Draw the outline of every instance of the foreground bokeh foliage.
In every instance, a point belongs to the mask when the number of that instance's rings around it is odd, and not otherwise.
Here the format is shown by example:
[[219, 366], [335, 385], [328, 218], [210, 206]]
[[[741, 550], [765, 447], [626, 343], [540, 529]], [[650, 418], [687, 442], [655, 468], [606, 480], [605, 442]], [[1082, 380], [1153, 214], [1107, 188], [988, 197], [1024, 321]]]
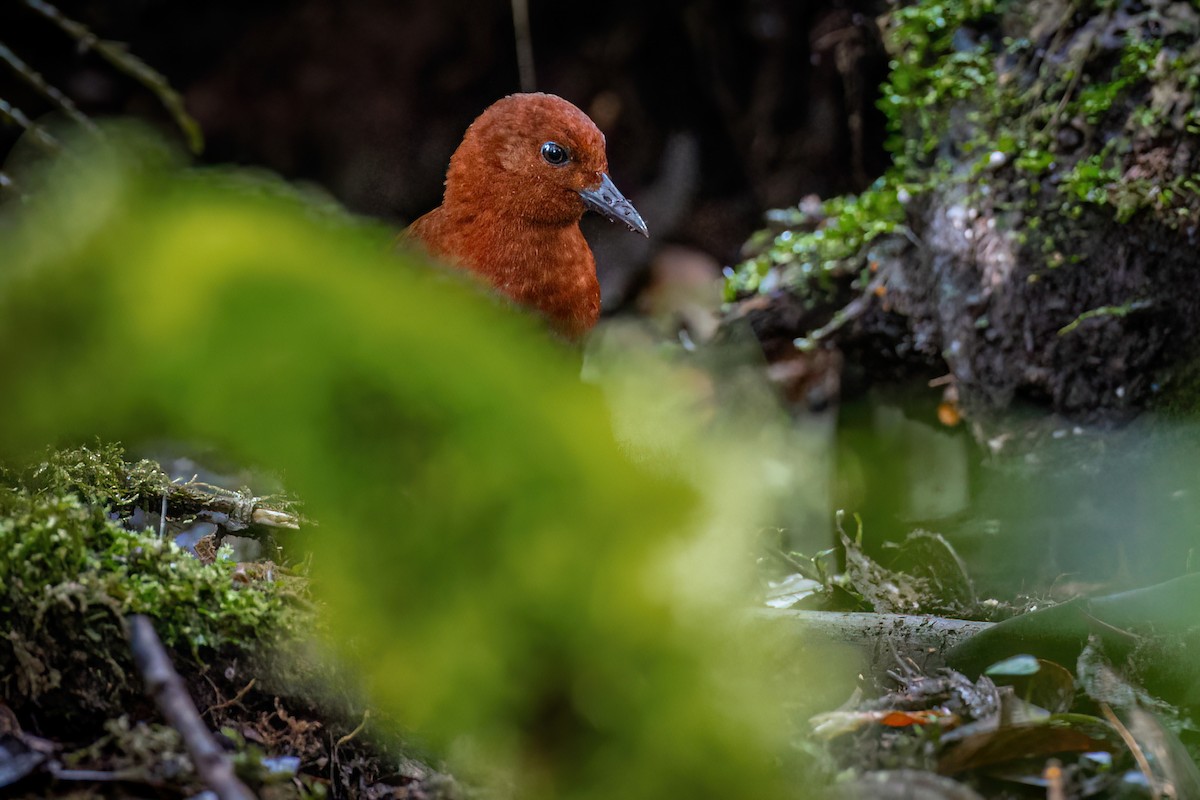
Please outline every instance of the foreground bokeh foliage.
[[133, 443], [159, 438], [215, 444], [231, 457], [279, 470], [312, 519], [314, 587], [330, 608], [329, 628], [365, 676], [377, 703], [464, 768], [510, 776], [526, 795], [563, 797], [774, 796], [783, 729], [766, 694], [766, 660], [736, 613], [739, 600], [728, 581], [707, 591], [680, 590], [686, 564], [739, 552], [739, 542], [688, 552], [693, 532], [710, 528], [690, 488], [665, 465], [636, 465], [613, 438], [606, 408], [595, 391], [579, 382], [576, 361], [528, 321], [450, 276], [389, 252], [388, 233], [345, 218], [272, 182], [231, 174], [180, 171], [142, 137], [92, 153], [52, 170], [32, 204], [0, 220], [0, 417], [0, 444], [7, 459], [28, 458], [49, 442], [101, 437]]

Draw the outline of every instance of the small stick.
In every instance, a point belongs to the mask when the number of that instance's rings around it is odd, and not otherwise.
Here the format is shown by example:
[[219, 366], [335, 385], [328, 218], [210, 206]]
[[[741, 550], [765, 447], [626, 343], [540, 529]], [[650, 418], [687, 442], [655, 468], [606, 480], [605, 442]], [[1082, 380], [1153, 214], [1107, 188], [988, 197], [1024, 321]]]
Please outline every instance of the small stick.
[[27, 131], [33, 142], [46, 153], [58, 155], [62, 150], [62, 144], [42, 126], [34, 122], [19, 108], [0, 98], [0, 120], [8, 121]]
[[8, 174], [0, 169], [0, 193], [8, 192], [14, 195], [19, 199], [24, 200], [25, 196], [20, 187]]
[[360, 734], [365, 728], [370, 715], [370, 709], [365, 709], [362, 720], [359, 725], [350, 732], [337, 740], [335, 747], [339, 747], [350, 742]]
[[176, 671], [149, 618], [143, 615], [133, 615], [128, 618], [130, 646], [135, 663], [146, 684], [146, 692], [155, 702], [166, 721], [180, 734], [201, 781], [222, 800], [256, 800], [256, 795], [235, 776], [232, 764], [204, 724], [181, 678]]
[[163, 791], [167, 786], [164, 781], [148, 778], [141, 770], [134, 768], [125, 768], [112, 771], [72, 769], [63, 768], [56, 762], [52, 762], [48, 767], [48, 772], [55, 780], [66, 781], [74, 781], [90, 783], [125, 783]]
[[206, 709], [205, 713], [210, 714], [215, 711], [224, 709], [239, 704], [256, 684], [256, 678], [252, 678], [249, 682], [236, 693], [231, 699], [223, 701]]
[[1153, 797], [1164, 797], [1173, 798], [1177, 796], [1171, 784], [1162, 784], [1157, 778], [1144, 751], [1132, 733], [1121, 721], [1108, 703], [1100, 701], [1099, 705], [1103, 715], [1113, 727], [1129, 749], [1139, 769], [1146, 779]]
[[511, 0], [520, 84], [522, 92], [532, 92], [536, 90], [536, 82], [528, 0]]

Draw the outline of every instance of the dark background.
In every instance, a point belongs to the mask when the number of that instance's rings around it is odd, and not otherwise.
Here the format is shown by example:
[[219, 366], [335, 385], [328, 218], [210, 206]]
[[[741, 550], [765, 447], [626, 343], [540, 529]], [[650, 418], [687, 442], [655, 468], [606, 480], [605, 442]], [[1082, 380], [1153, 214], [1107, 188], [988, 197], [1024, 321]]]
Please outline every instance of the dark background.
[[[794, 204], [809, 193], [827, 195], [863, 189], [884, 167], [882, 120], [873, 103], [887, 66], [874, 18], [887, 7], [883, 0], [758, 0], [740, 3], [688, 0], [570, 3], [529, 0], [538, 89], [560, 94], [590, 113], [607, 136], [612, 176], [647, 218], [655, 238], [648, 246], [597, 220], [588, 221], [605, 285], [606, 308], [616, 307], [662, 243], [686, 245], [724, 265], [737, 261], [740, 247], [769, 208]], [[292, 179], [318, 183], [351, 209], [402, 226], [439, 203], [445, 165], [468, 123], [493, 100], [520, 89], [511, 5], [503, 0], [270, 0], [181, 3], [164, 0], [81, 0], [57, 5], [103, 38], [127, 42], [131, 51], [168, 76], [208, 137], [203, 162], [263, 166]], [[131, 114], [170, 125], [154, 96], [17, 1], [0, 4], [0, 40], [92, 115]], [[0, 95], [37, 119], [52, 109], [0, 64]], [[6, 153], [20, 133], [15, 127], [0, 126], [0, 154]]]

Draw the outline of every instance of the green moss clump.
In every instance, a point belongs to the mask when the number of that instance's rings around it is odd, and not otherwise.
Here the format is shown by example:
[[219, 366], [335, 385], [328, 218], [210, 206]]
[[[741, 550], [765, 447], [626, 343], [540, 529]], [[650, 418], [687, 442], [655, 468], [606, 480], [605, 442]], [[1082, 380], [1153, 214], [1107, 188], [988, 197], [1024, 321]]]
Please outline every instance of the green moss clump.
[[248, 654], [263, 653], [311, 628], [313, 622], [302, 608], [303, 587], [292, 581], [242, 584], [234, 579], [236, 565], [224, 558], [208, 565], [151, 531], [131, 531], [119, 525], [115, 510], [148, 485], [168, 482], [168, 478], [150, 462], [126, 464], [118, 447], [56, 452], [36, 468], [19, 475], [5, 474], [0, 492], [0, 613], [7, 623], [0, 644], [0, 685], [11, 706], [33, 700], [47, 706], [44, 696], [60, 689], [68, 694], [63, 703], [111, 712], [124, 690], [140, 691], [140, 682], [131, 678], [123, 627], [125, 615], [137, 613], [153, 616], [163, 642], [199, 660], [233, 648]]
[[889, 76], [881, 88], [880, 109], [886, 114], [889, 136], [886, 146], [893, 158], [892, 179], [926, 189], [934, 177], [928, 174], [946, 140], [952, 120], [950, 112], [954, 106], [965, 101], [986, 108], [1000, 99], [998, 75], [994, 63], [994, 43], [966, 26], [980, 23], [996, 12], [996, 0], [952, 0], [948, 2], [921, 2], [897, 9], [889, 16], [885, 43], [893, 56]]
[[838, 277], [856, 275], [866, 267], [869, 259], [863, 247], [882, 235], [892, 233], [905, 219], [897, 187], [882, 179], [861, 195], [839, 196], [823, 202], [816, 214], [798, 208], [782, 210], [775, 217], [786, 225], [786, 229], [772, 236], [768, 230], [758, 234], [759, 240], [770, 238], [770, 243], [759, 255], [743, 264], [726, 285], [726, 299], [730, 301], [740, 294], [770, 288], [762, 282], [776, 269], [781, 269], [784, 283], [790, 286], [808, 284], [821, 293], [833, 293]]
[[90, 447], [52, 451], [48, 452], [45, 459], [23, 477], [20, 484], [38, 494], [68, 493], [79, 497], [85, 504], [98, 505], [117, 512], [133, 507], [141, 498], [162, 496], [172, 481], [156, 462], [146, 459], [133, 464], [125, 461], [123, 447], [115, 444], [97, 443]]
[[881, 236], [895, 232], [906, 222], [905, 201], [927, 190], [950, 174], [948, 163], [939, 156], [948, 123], [947, 106], [974, 97], [994, 98], [998, 86], [987, 50], [981, 46], [965, 50], [954, 43], [966, 21], [980, 18], [995, 11], [996, 0], [925, 2], [897, 9], [891, 16], [888, 40], [894, 55], [879, 105], [887, 116], [889, 135], [887, 147], [893, 158], [893, 166], [866, 191], [856, 196], [835, 197], [823, 202], [817, 214], [796, 208], [779, 210], [769, 215], [777, 228], [755, 234], [746, 247], [757, 255], [739, 265], [726, 282], [726, 300], [755, 291], [771, 291], [782, 284], [812, 305], [833, 300], [838, 283], [857, 278], [860, 287], [865, 285], [865, 270], [872, 258], [864, 248]]

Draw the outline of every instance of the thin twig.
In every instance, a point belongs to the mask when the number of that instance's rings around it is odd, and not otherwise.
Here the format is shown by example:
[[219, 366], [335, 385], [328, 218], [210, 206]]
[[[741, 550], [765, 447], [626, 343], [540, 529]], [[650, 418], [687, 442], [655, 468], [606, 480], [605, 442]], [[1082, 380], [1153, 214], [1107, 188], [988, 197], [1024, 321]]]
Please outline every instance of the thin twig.
[[23, 199], [24, 195], [19, 186], [10, 175], [0, 169], [0, 192], [4, 192], [12, 194], [18, 198]]
[[767, 553], [789, 567], [793, 569], [798, 573], [807, 576], [812, 570], [812, 566], [803, 563], [777, 546], [766, 546]]
[[0, 98], [0, 118], [7, 120], [27, 131], [33, 141], [41, 147], [46, 153], [57, 154], [63, 151], [62, 144], [43, 127], [34, 122], [20, 109]]
[[528, 0], [511, 0], [519, 74], [520, 85], [523, 92], [532, 92], [536, 90], [536, 80], [529, 11], [528, 6]]
[[365, 709], [362, 720], [359, 725], [350, 732], [337, 740], [335, 747], [340, 747], [356, 738], [365, 728], [370, 715], [370, 709]]
[[1099, 317], [1114, 317], [1118, 318], [1125, 317], [1133, 313], [1153, 308], [1153, 302], [1145, 300], [1136, 300], [1120, 306], [1103, 306], [1083, 312], [1067, 325], [1059, 329], [1058, 336], [1064, 336], [1075, 330], [1085, 321]]
[[129, 619], [129, 641], [135, 663], [145, 682], [147, 694], [153, 698], [164, 718], [181, 736], [198, 775], [205, 785], [215, 793], [220, 800], [256, 800], [255, 794], [236, 777], [232, 764], [205, 726], [190, 696], [182, 679], [176, 671], [149, 618], [143, 615], [132, 615]]
[[1147, 781], [1153, 797], [1174, 797], [1174, 791], [1166, 791], [1171, 787], [1164, 785], [1157, 778], [1143, 750], [1131, 731], [1122, 723], [1108, 703], [1100, 701], [1099, 706], [1104, 717], [1113, 727], [1129, 749], [1139, 769]]
[[23, 0], [24, 4], [56, 25], [74, 39], [83, 50], [93, 50], [117, 69], [133, 78], [153, 93], [167, 110], [183, 134], [191, 151], [198, 154], [203, 150], [204, 142], [200, 126], [184, 107], [183, 99], [171, 86], [165, 77], [130, 52], [120, 43], [101, 39], [81, 23], [65, 16], [54, 6], [44, 0]]
[[6, 62], [16, 73], [39, 93], [65, 113], [69, 118], [89, 131], [95, 133], [98, 129], [94, 122], [81, 112], [72, 100], [56, 87], [45, 80], [42, 75], [32, 68], [4, 44], [0, 41], [0, 61]]
[[63, 768], [53, 761], [49, 766], [47, 771], [56, 780], [68, 782], [103, 783], [126, 783], [163, 791], [167, 786], [165, 782], [151, 778], [142, 770], [134, 768], [126, 768], [113, 771], [73, 769]]
[[214, 712], [220, 710], [236, 705], [240, 705], [241, 702], [249, 692], [256, 684], [256, 678], [252, 678], [249, 682], [236, 693], [232, 698], [223, 701], [215, 705], [209, 706], [204, 713], [210, 715]]
[[797, 338], [794, 342], [795, 347], [802, 351], [812, 350], [817, 344], [843, 327], [848, 323], [858, 319], [871, 309], [877, 287], [884, 286], [884, 276], [881, 271], [870, 282], [860, 295], [834, 314], [831, 320], [825, 325], [812, 331], [805, 337]]

